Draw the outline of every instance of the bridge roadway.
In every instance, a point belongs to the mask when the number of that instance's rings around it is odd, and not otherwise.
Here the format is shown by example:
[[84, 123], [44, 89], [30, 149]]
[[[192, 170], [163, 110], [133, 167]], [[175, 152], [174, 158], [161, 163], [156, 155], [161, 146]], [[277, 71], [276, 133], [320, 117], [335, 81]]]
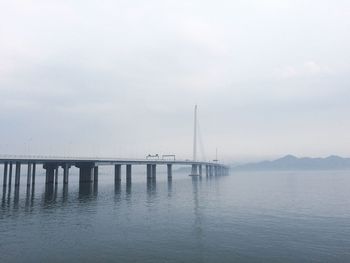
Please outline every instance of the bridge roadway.
[[188, 165], [192, 167], [190, 176], [203, 176], [203, 167], [205, 167], [205, 176], [216, 176], [228, 174], [228, 166], [215, 162], [207, 162], [187, 160], [155, 159], [132, 159], [84, 157], [63, 157], [41, 156], [17, 156], [5, 155], [0, 157], [0, 164], [4, 166], [3, 179], [3, 186], [12, 185], [12, 174], [15, 173], [14, 185], [19, 187], [20, 183], [21, 168], [24, 164], [27, 169], [27, 186], [35, 185], [36, 165], [42, 165], [46, 172], [46, 184], [58, 184], [58, 173], [60, 166], [63, 170], [63, 183], [68, 185], [69, 173], [69, 169], [73, 166], [79, 167], [79, 183], [98, 183], [98, 167], [104, 165], [114, 165], [115, 184], [121, 182], [121, 169], [122, 165], [126, 165], [126, 179], [127, 183], [131, 183], [132, 169], [132, 165], [145, 165], [146, 169], [147, 179], [151, 179], [156, 177], [156, 171], [157, 165], [166, 165], [168, 179], [172, 179], [172, 169], [173, 165]]

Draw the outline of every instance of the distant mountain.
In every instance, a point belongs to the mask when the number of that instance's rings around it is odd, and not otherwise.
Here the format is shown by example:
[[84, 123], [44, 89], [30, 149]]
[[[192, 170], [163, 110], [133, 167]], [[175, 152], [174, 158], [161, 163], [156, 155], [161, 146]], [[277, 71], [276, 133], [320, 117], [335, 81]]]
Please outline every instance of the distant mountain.
[[350, 158], [344, 158], [337, 156], [331, 156], [324, 158], [312, 158], [306, 157], [302, 158], [298, 158], [292, 155], [288, 155], [284, 157], [273, 161], [266, 161], [255, 163], [250, 163], [242, 165], [234, 166], [231, 168], [234, 170], [257, 171], [264, 170], [266, 171], [271, 170], [346, 170], [350, 169]]

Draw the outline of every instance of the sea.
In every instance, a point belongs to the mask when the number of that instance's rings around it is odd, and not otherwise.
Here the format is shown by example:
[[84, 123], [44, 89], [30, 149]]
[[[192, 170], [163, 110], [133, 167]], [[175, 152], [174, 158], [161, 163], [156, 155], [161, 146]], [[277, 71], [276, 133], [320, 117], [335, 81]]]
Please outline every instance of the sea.
[[[299, 171], [247, 172], [231, 171], [228, 176], [210, 176], [192, 177], [184, 170], [174, 171], [172, 179], [168, 180], [165, 168], [158, 168], [156, 180], [147, 180], [145, 167], [134, 168], [130, 185], [126, 183], [124, 170], [121, 184], [114, 184], [114, 170], [110, 167], [100, 167], [98, 184], [79, 184], [78, 169], [71, 169], [68, 185], [64, 185], [61, 170], [58, 185], [46, 185], [44, 170], [38, 169], [35, 187], [26, 187], [26, 175], [22, 174], [20, 188], [0, 186], [0, 263], [21, 262], [32, 263], [47, 262], [146, 262], [288, 262], [350, 262], [350, 171]], [[0, 178], [2, 183], [2, 170]]]

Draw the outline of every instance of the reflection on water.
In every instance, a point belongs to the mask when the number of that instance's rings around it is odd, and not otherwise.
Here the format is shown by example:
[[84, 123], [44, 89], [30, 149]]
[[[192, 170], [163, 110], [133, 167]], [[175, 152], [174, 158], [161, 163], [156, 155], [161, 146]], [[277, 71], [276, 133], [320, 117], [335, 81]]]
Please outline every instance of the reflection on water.
[[130, 180], [127, 180], [126, 183], [126, 197], [128, 201], [131, 197], [131, 194], [132, 184]]
[[68, 184], [63, 184], [62, 198], [62, 202], [65, 203], [67, 202], [68, 198]]
[[[265, 262], [333, 261], [346, 262], [350, 260], [350, 210], [350, 194], [347, 187], [350, 183], [350, 176], [339, 173], [320, 174], [251, 174], [233, 175], [229, 177], [190, 177], [184, 174], [176, 174], [168, 180], [166, 175], [148, 179], [142, 174], [139, 179], [114, 183], [113, 176], [101, 175], [98, 183], [80, 183], [71, 179], [69, 185], [59, 184], [46, 185], [44, 179], [38, 176], [36, 186], [9, 187], [1, 188], [0, 232], [2, 236], [0, 240], [0, 262], [69, 262], [84, 261], [88, 262], [105, 261], [136, 262]], [[22, 256], [18, 258], [18, 246], [20, 242]]]
[[169, 199], [172, 195], [172, 179], [173, 181], [172, 177], [168, 177], [167, 183], [168, 189], [168, 197]]
[[19, 186], [15, 186], [14, 191], [14, 209], [17, 209], [18, 208], [19, 200], [19, 191], [20, 187]]
[[57, 192], [57, 184], [55, 187], [54, 184], [46, 184], [45, 187], [45, 191], [43, 195], [44, 197], [44, 202], [45, 206], [48, 205], [49, 205], [55, 201], [57, 197], [57, 194], [54, 193]]
[[147, 192], [148, 196], [152, 196], [156, 194], [156, 178], [147, 178]]
[[[193, 205], [194, 223], [193, 225], [194, 235], [198, 241], [198, 247], [200, 247], [200, 249], [203, 249], [203, 238], [202, 221], [202, 217], [200, 203], [200, 192], [202, 180], [202, 176], [194, 176], [192, 177], [193, 197]], [[200, 255], [200, 260], [203, 260], [202, 255]]]
[[115, 195], [115, 199], [118, 203], [121, 199], [121, 183], [122, 182], [118, 181], [116, 183], [115, 181], [114, 187]]

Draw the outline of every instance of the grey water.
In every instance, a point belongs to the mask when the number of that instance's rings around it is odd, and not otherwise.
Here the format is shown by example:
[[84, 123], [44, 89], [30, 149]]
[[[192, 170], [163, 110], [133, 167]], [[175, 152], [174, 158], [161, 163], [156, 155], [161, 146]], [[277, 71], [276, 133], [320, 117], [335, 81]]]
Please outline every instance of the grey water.
[[158, 172], [156, 182], [147, 182], [145, 172], [141, 170], [133, 172], [132, 183], [126, 185], [124, 176], [121, 185], [114, 186], [113, 170], [106, 168], [100, 170], [98, 185], [79, 185], [76, 171], [71, 173], [68, 187], [63, 187], [61, 175], [58, 186], [46, 187], [42, 171], [37, 176], [35, 188], [27, 188], [25, 184], [26, 176], [22, 176], [19, 190], [1, 187], [0, 232], [0, 262], [195, 262], [350, 262], [350, 171], [304, 172], [231, 172], [231, 176], [217, 177], [190, 177], [185, 173], [174, 173], [172, 181], [168, 181], [164, 171]]

